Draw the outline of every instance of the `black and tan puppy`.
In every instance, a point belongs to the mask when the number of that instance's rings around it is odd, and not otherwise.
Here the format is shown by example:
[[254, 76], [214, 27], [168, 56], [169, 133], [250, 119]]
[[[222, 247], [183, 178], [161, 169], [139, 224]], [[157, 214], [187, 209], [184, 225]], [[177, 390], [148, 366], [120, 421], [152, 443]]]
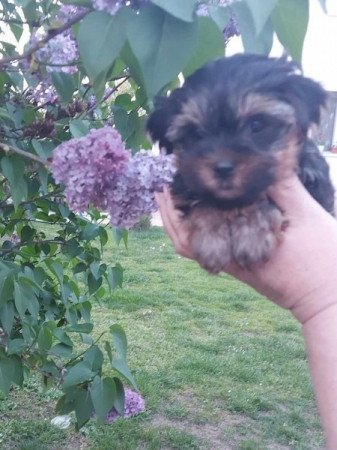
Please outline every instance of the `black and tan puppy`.
[[308, 136], [310, 125], [319, 123], [321, 110], [326, 100], [326, 94], [319, 84], [301, 75], [294, 64], [283, 59], [276, 59], [254, 55], [236, 55], [232, 57], [217, 60], [207, 65], [188, 78], [182, 88], [173, 91], [169, 97], [161, 99], [149, 119], [148, 128], [153, 141], [159, 141], [160, 147], [176, 154], [178, 171], [173, 184], [172, 191], [177, 208], [181, 209], [190, 228], [191, 244], [195, 256], [201, 266], [212, 273], [220, 273], [232, 259], [243, 267], [249, 268], [252, 264], [266, 260], [281, 237], [286, 221], [281, 212], [268, 197], [267, 190], [277, 180], [286, 176], [291, 171], [297, 171], [301, 180], [312, 196], [328, 211], [334, 213], [334, 190], [329, 177], [328, 165]]

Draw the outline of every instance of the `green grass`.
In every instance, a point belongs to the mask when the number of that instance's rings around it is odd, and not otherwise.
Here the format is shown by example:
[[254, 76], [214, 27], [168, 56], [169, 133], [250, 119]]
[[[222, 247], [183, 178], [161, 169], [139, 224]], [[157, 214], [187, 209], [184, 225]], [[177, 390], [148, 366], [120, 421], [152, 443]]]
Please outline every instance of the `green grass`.
[[78, 435], [73, 430], [59, 431], [50, 425], [50, 419], [54, 416], [53, 407], [57, 391], [44, 392], [33, 378], [23, 390], [14, 390], [8, 399], [0, 403], [0, 448], [9, 449], [112, 449], [128, 450], [147, 449], [239, 449], [243, 450], [282, 449], [318, 449], [323, 447], [322, 435], [313, 398], [305, 352], [299, 326], [290, 315], [259, 296], [254, 291], [225, 275], [214, 277], [204, 272], [194, 263], [183, 259], [175, 254], [161, 229], [155, 228], [148, 231], [130, 233], [129, 248], [110, 246], [104, 257], [108, 263], [120, 262], [125, 268], [124, 288], [116, 290], [106, 302], [93, 308], [93, 314], [97, 335], [116, 321], [126, 329], [129, 343], [129, 364], [146, 401], [146, 412], [138, 417], [99, 427], [93, 420]]

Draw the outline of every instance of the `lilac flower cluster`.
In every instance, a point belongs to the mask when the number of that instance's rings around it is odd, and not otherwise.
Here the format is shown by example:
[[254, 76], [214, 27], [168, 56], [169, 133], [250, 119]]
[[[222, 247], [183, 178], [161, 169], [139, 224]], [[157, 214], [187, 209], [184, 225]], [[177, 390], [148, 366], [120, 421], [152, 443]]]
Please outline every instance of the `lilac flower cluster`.
[[55, 17], [56, 21], [60, 24], [62, 25], [67, 23], [73, 18], [79, 14], [88, 10], [87, 8], [81, 6], [69, 5], [61, 5], [61, 6]]
[[[125, 395], [124, 418], [128, 418], [137, 415], [145, 410], [145, 404], [144, 400], [142, 396], [136, 392], [126, 388], [125, 391]], [[115, 409], [114, 407], [107, 415], [108, 422], [112, 422], [121, 417]]]
[[156, 156], [146, 150], [135, 154], [129, 163], [125, 171], [119, 175], [109, 187], [107, 194], [107, 210], [110, 217], [110, 221], [113, 226], [129, 228], [136, 224], [142, 215], [150, 214], [156, 210], [154, 192], [161, 191], [164, 185], [171, 182], [175, 171], [173, 156], [160, 155]]
[[46, 104], [54, 104], [58, 99], [58, 95], [55, 89], [49, 76], [48, 75], [45, 77], [40, 77], [41, 81], [34, 88], [30, 88], [27, 92], [26, 96], [27, 100], [39, 106]]
[[77, 43], [72, 34], [66, 32], [56, 36], [47, 43], [47, 44], [35, 53], [39, 61], [45, 63], [47, 72], [62, 72], [72, 74], [77, 72], [77, 66], [71, 64], [78, 59], [79, 56]]
[[125, 148], [118, 132], [110, 127], [106, 126], [98, 130], [92, 130], [87, 136], [65, 142], [55, 149], [51, 169], [56, 182], [64, 184], [66, 200], [70, 207], [76, 211], [85, 211], [89, 204], [109, 213], [110, 221], [113, 226], [129, 228], [139, 221], [140, 217], [145, 214], [149, 214], [156, 210], [154, 192], [162, 190], [164, 185], [172, 181], [175, 170], [173, 156], [155, 155], [146, 151], [137, 152], [133, 157]]
[[106, 195], [107, 188], [114, 179], [123, 171], [126, 164], [130, 158], [130, 153], [126, 150], [118, 132], [110, 127], [107, 126], [100, 129], [91, 130], [87, 136], [70, 140], [63, 143], [54, 149], [51, 167], [54, 178], [57, 183], [63, 183], [66, 187], [65, 192], [66, 200], [70, 207], [76, 211], [85, 211], [90, 203], [99, 208], [104, 208], [107, 202]]
[[92, 2], [94, 9], [107, 12], [112, 15], [116, 14], [117, 11], [122, 7], [126, 5], [130, 5], [132, 7], [137, 9], [150, 1], [148, 0], [96, 0], [92, 0]]

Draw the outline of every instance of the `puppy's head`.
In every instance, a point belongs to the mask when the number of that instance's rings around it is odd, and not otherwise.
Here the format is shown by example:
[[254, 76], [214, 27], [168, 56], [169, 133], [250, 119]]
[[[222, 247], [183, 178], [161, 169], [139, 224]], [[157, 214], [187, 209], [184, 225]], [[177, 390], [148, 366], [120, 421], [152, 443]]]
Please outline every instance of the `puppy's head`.
[[235, 56], [218, 60], [207, 65], [188, 78], [183, 87], [176, 90], [167, 98], [162, 99], [148, 120], [148, 130], [152, 138], [169, 153], [174, 152], [177, 156], [178, 171], [189, 191], [198, 197], [211, 197], [224, 202], [251, 201], [286, 171], [296, 169], [298, 150], [311, 124], [319, 122], [321, 108], [325, 103], [326, 95], [320, 85], [311, 80], [300, 75], [294, 64], [282, 59], [274, 59], [263, 56], [249, 55], [235, 55]]

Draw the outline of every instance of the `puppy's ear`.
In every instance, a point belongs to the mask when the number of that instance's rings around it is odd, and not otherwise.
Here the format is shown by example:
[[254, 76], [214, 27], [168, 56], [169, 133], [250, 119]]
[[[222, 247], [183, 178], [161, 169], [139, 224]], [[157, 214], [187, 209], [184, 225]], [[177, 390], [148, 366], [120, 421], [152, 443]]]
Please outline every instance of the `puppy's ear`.
[[178, 88], [168, 98], [162, 97], [156, 100], [155, 105], [155, 110], [150, 115], [147, 124], [147, 129], [153, 142], [159, 142], [160, 148], [165, 148], [167, 153], [172, 153], [173, 149], [173, 143], [168, 139], [166, 135], [175, 115], [179, 113], [186, 96], [183, 88]]
[[290, 75], [282, 88], [282, 89], [287, 101], [292, 104], [296, 111], [299, 124], [306, 133], [311, 124], [315, 123], [319, 125], [321, 114], [321, 110], [325, 105], [327, 99], [327, 95], [323, 88], [316, 82], [308, 78], [297, 75]]

